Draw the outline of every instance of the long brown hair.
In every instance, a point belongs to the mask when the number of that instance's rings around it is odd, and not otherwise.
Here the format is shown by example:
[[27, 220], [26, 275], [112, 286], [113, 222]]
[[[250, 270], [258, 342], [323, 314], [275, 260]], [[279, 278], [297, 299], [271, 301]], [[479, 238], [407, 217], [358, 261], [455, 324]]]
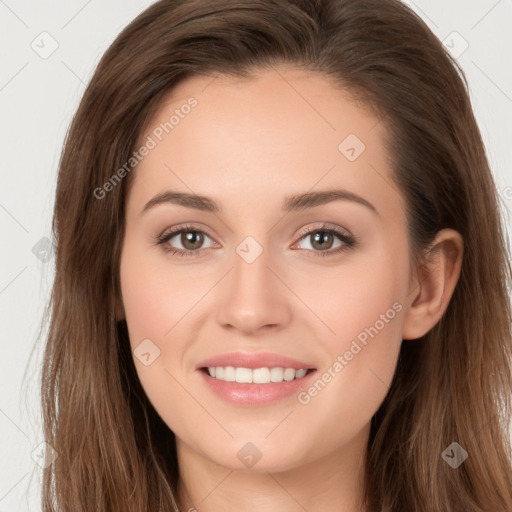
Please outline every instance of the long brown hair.
[[[259, 70], [284, 64], [321, 73], [372, 108], [386, 127], [394, 181], [406, 200], [411, 256], [418, 263], [440, 228], [455, 228], [464, 238], [464, 254], [459, 281], [443, 318], [421, 339], [403, 341], [395, 376], [386, 398], [372, 420], [366, 463], [365, 495], [369, 511], [508, 512], [512, 509], [512, 467], [509, 435], [512, 412], [512, 348], [510, 301], [511, 271], [496, 189], [470, 102], [464, 73], [416, 13], [396, 0], [253, 0], [239, 3], [228, 0], [162, 0], [149, 7], [124, 29], [103, 56], [85, 92], [69, 130], [60, 162], [53, 225], [56, 247], [56, 275], [51, 297], [51, 316], [42, 372], [42, 401], [45, 438], [59, 456], [43, 473], [43, 511], [170, 511], [179, 478], [173, 434], [150, 404], [136, 375], [125, 322], [115, 320], [114, 307], [120, 299], [119, 261], [124, 225], [125, 196], [135, 170], [114, 184], [103, 199], [94, 193], [128, 162], [144, 129], [168, 92], [179, 82], [194, 74], [223, 74], [249, 78]], [[454, 469], [441, 455], [455, 441], [469, 454], [466, 460]]]

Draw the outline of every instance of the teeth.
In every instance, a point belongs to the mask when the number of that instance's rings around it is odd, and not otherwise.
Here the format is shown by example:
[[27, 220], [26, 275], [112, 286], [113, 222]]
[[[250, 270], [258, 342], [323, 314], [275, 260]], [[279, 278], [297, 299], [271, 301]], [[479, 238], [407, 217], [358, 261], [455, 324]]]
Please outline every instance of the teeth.
[[252, 382], [255, 383], [269, 383], [270, 381], [270, 369], [268, 368], [258, 368], [260, 369], [255, 369], [249, 372], [252, 374]]
[[308, 373], [306, 369], [296, 370], [292, 368], [273, 367], [271, 368], [266, 367], [254, 369], [228, 366], [229, 367], [208, 367], [208, 372], [211, 377], [228, 382], [247, 383], [252, 383], [263, 384], [273, 382], [277, 382], [290, 381], [304, 377]]
[[236, 368], [235, 371], [235, 378], [236, 382], [241, 383], [252, 383], [253, 372], [251, 369], [243, 368]]
[[270, 378], [271, 382], [282, 382], [283, 380], [284, 372], [283, 368], [275, 367], [276, 368], [271, 368], [270, 373]]
[[224, 370], [224, 380], [228, 381], [229, 382], [234, 382], [236, 379], [236, 375], [235, 368], [233, 367], [226, 367]]

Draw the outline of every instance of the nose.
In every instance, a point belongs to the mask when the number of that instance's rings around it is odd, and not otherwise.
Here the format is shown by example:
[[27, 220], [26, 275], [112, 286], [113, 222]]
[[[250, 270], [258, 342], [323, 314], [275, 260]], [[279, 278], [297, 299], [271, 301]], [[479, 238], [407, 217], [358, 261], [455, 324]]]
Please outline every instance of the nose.
[[264, 251], [252, 262], [247, 261], [236, 252], [233, 258], [233, 267], [222, 283], [217, 298], [217, 319], [220, 325], [227, 329], [235, 330], [244, 335], [254, 335], [267, 330], [281, 330], [289, 324], [291, 319], [291, 302], [293, 295], [284, 283], [285, 280], [278, 267], [272, 260], [270, 251]]

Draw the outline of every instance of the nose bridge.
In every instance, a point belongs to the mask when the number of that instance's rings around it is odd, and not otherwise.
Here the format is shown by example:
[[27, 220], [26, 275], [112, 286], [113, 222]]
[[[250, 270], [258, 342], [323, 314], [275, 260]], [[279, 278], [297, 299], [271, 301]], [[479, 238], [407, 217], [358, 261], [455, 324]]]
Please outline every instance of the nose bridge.
[[289, 320], [289, 309], [288, 298], [285, 288], [275, 274], [275, 264], [270, 249], [252, 237], [246, 237], [235, 249], [232, 260], [232, 269], [228, 276], [226, 285], [219, 300], [218, 319], [221, 324], [230, 325], [246, 332], [255, 331], [261, 327], [270, 325], [275, 326], [286, 324]]

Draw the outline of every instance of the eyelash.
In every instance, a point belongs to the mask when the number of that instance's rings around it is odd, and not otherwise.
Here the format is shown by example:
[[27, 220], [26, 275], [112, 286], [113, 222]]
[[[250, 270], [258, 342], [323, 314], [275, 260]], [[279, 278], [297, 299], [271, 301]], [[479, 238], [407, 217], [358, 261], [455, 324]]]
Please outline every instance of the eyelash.
[[[339, 238], [343, 243], [343, 245], [333, 250], [321, 251], [307, 250], [314, 253], [314, 257], [321, 257], [334, 256], [339, 254], [356, 246], [356, 238], [352, 235], [347, 235], [335, 228], [331, 227], [327, 223], [322, 226], [307, 230], [299, 235], [299, 240], [316, 232], [332, 234]], [[187, 232], [202, 233], [211, 238], [206, 232], [191, 225], [176, 226], [173, 230], [156, 237], [155, 241], [156, 245], [162, 245], [163, 250], [167, 253], [178, 256], [195, 256], [205, 249], [201, 249], [192, 251], [190, 250], [175, 249], [163, 246], [172, 238], [183, 232]]]

